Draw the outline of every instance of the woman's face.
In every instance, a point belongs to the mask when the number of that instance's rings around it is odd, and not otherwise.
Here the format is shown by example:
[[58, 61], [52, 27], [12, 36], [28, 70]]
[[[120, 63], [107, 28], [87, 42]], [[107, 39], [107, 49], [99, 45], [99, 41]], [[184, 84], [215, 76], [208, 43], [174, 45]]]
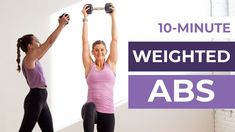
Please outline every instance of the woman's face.
[[95, 45], [95, 46], [92, 51], [92, 53], [96, 60], [101, 60], [101, 61], [105, 59], [105, 56], [107, 52], [106, 47], [102, 44], [99, 44]]
[[30, 43], [31, 48], [36, 48], [40, 47], [41, 43], [39, 42], [38, 38], [37, 38], [34, 36], [32, 36], [32, 40], [31, 45]]

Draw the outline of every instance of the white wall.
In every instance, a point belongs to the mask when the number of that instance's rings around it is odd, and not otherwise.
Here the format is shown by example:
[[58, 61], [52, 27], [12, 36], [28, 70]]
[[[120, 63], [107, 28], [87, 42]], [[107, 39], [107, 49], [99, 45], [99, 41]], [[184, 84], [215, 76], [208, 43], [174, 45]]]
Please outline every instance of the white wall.
[[234, 132], [235, 130], [235, 116], [234, 114], [235, 110], [233, 109], [217, 109], [215, 112], [215, 132]]
[[116, 131], [119, 132], [190, 132], [212, 132], [213, 128], [213, 119], [211, 118], [213, 114], [211, 110], [189, 109], [160, 109], [156, 110], [152, 109], [131, 109], [127, 110], [128, 108], [127, 104], [125, 104], [117, 108], [116, 127]]

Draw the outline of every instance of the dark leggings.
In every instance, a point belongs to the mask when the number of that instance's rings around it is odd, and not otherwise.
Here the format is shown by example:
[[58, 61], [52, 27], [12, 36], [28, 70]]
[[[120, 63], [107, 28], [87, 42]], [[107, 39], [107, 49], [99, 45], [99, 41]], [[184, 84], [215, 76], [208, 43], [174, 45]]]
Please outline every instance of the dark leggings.
[[82, 108], [82, 112], [83, 124], [84, 132], [94, 132], [94, 125], [97, 124], [97, 132], [114, 132], [115, 120], [114, 114], [105, 113], [101, 113], [96, 111], [96, 107], [94, 103], [90, 102], [89, 102], [85, 104], [84, 104]]
[[37, 121], [42, 131], [43, 132], [54, 132], [53, 127], [52, 119], [50, 111], [48, 105], [46, 101], [47, 97], [47, 91], [46, 89], [32, 88], [26, 97], [24, 103], [24, 115], [23, 119], [19, 132], [32, 132], [33, 129]]

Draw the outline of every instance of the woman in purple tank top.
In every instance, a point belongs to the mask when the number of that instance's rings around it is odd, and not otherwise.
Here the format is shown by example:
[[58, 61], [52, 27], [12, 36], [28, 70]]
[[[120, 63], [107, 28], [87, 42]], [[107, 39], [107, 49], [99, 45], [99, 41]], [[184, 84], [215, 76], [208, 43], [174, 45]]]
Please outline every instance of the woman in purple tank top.
[[42, 68], [39, 62], [39, 61], [53, 44], [57, 38], [64, 27], [68, 24], [69, 20], [69, 15], [63, 14], [59, 19], [59, 24], [55, 30], [47, 39], [42, 45], [37, 38], [32, 34], [28, 34], [18, 39], [17, 44], [17, 58], [16, 60], [18, 65], [17, 69], [19, 73], [21, 71], [20, 62], [20, 49], [24, 52], [26, 53], [22, 62], [22, 71], [30, 88], [30, 90], [26, 97], [24, 101], [24, 116], [20, 127], [19, 132], [32, 132], [33, 129], [37, 121], [42, 131], [43, 132], [53, 132], [53, 124], [51, 114], [46, 100], [47, 98], [46, 82], [43, 73]]
[[110, 9], [113, 10], [109, 14], [111, 17], [111, 37], [112, 37], [110, 45], [110, 52], [106, 60], [105, 58], [107, 53], [107, 50], [104, 41], [100, 40], [95, 41], [92, 46], [92, 54], [95, 59], [93, 61], [90, 53], [90, 49], [88, 41], [88, 15], [89, 5], [84, 5], [82, 12], [84, 16], [83, 20], [82, 39], [82, 55], [83, 63], [85, 71], [85, 75], [88, 87], [88, 91], [87, 102], [83, 105], [82, 109], [83, 127], [85, 132], [94, 132], [94, 125], [97, 124], [97, 132], [114, 132], [115, 120], [114, 112], [113, 93], [113, 88], [115, 80], [116, 70], [117, 56], [118, 58], [117, 51], [117, 34], [116, 27], [115, 12], [115, 8], [111, 2]]

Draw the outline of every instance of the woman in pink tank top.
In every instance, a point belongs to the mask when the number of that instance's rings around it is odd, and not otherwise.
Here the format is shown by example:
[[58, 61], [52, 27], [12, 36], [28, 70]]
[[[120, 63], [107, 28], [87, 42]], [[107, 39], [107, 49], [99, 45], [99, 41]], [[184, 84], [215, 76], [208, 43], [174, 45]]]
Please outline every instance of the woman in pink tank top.
[[32, 34], [29, 34], [25, 35], [18, 39], [17, 44], [17, 58], [16, 60], [18, 65], [17, 69], [19, 73], [21, 70], [20, 61], [21, 63], [20, 56], [20, 49], [24, 52], [26, 53], [22, 62], [22, 70], [26, 80], [30, 89], [29, 92], [25, 98], [24, 103], [24, 116], [20, 127], [19, 132], [32, 132], [33, 129], [37, 121], [42, 131], [43, 132], [54, 132], [52, 119], [50, 111], [46, 99], [47, 101], [47, 92], [46, 88], [47, 86], [46, 81], [44, 77], [43, 71], [39, 61], [53, 44], [57, 38], [64, 27], [68, 24], [69, 20], [69, 16], [65, 14], [63, 14], [59, 19], [59, 23], [57, 27], [53, 33], [49, 36], [45, 42], [41, 44], [37, 38]]
[[[82, 52], [82, 56], [85, 73], [86, 81], [87, 79], [88, 91], [87, 102], [83, 105], [82, 112], [84, 132], [94, 132], [94, 125], [97, 124], [97, 132], [114, 132], [115, 121], [114, 112], [113, 94], [113, 90], [115, 79], [116, 70], [117, 56], [118, 58], [117, 51], [117, 34], [116, 27], [115, 12], [115, 8], [111, 2], [110, 5], [111, 13], [108, 14], [111, 16], [111, 38], [112, 36], [110, 47], [110, 52], [108, 56], [107, 54], [107, 50], [104, 41], [98, 40], [93, 43], [91, 52], [95, 60], [92, 59], [90, 52], [90, 47], [88, 41], [88, 11], [91, 7], [88, 4], [84, 6], [82, 12], [84, 16], [83, 20], [82, 39], [82, 45], [83, 47]], [[108, 57], [105, 59], [106, 55]]]

